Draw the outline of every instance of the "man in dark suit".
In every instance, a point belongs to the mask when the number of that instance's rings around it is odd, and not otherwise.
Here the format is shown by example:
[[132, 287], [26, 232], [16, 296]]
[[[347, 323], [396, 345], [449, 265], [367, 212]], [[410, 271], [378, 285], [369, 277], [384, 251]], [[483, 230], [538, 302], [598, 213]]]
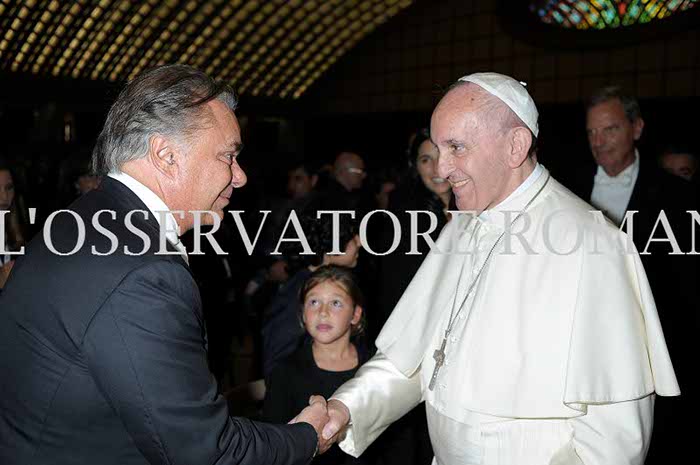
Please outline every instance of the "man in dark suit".
[[[690, 184], [661, 170], [652, 157], [640, 160], [639, 153], [635, 146], [642, 134], [644, 123], [637, 100], [618, 87], [610, 86], [599, 90], [592, 95], [586, 106], [586, 127], [590, 148], [596, 165], [595, 170], [584, 174], [574, 189], [580, 197], [586, 200], [619, 226], [626, 221], [626, 228], [641, 256], [654, 296], [682, 394], [679, 398], [658, 398], [656, 406], [655, 430], [646, 464], [666, 463], [669, 453], [679, 453], [679, 447], [692, 444], [692, 439], [681, 436], [687, 431], [678, 422], [679, 415], [692, 416], [693, 402], [686, 403], [688, 398], [696, 393], [698, 384], [694, 356], [698, 324], [697, 257], [683, 255], [691, 250], [690, 233], [691, 218], [687, 211], [698, 209]], [[670, 242], [658, 240], [670, 236], [659, 219], [662, 210], [666, 216], [670, 230], [682, 254]]]
[[236, 160], [241, 148], [240, 128], [233, 112], [237, 101], [231, 90], [190, 67], [178, 65], [157, 68], [138, 77], [125, 88], [111, 109], [92, 156], [97, 173], [106, 177], [100, 187], [77, 200], [65, 212], [54, 217], [49, 238], [39, 236], [26, 247], [0, 300], [0, 461], [3, 465], [60, 464], [142, 465], [147, 464], [302, 464], [310, 461], [317, 447], [318, 433], [328, 419], [324, 402], [317, 399], [288, 425], [270, 425], [231, 417], [207, 367], [205, 334], [199, 292], [187, 265], [187, 256], [178, 236], [197, 224], [197, 210], [214, 212], [202, 215], [202, 223], [215, 223], [215, 216], [221, 217], [234, 188], [244, 186], [247, 178]]

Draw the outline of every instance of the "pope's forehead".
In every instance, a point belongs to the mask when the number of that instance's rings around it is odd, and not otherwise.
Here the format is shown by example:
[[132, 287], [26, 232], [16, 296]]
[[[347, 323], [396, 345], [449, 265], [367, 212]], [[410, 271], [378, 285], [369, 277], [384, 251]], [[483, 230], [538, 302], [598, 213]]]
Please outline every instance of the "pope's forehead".
[[449, 91], [449, 93], [445, 95], [436, 108], [433, 114], [431, 123], [433, 132], [439, 132], [454, 129], [464, 128], [466, 126], [476, 126], [479, 121], [477, 114], [483, 109], [489, 94], [475, 85], [461, 85]]
[[493, 104], [494, 97], [476, 84], [465, 83], [450, 90], [440, 101], [434, 112], [433, 117], [444, 118], [448, 118], [463, 117], [481, 110], [487, 105]]

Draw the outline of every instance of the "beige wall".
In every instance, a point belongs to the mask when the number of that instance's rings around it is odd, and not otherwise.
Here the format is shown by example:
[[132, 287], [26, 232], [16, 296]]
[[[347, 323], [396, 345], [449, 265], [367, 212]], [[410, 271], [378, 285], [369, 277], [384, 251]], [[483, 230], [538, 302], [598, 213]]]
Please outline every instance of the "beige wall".
[[416, 4], [386, 24], [347, 55], [310, 91], [309, 98], [314, 108], [322, 112], [337, 113], [400, 111], [426, 111], [431, 109], [444, 88], [461, 76], [470, 72], [491, 70], [509, 74], [528, 83], [531, 92], [538, 103], [554, 103], [575, 102], [585, 97], [593, 89], [611, 83], [622, 84], [642, 98], [676, 96], [700, 96], [700, 31], [698, 27], [658, 40], [622, 47], [613, 44], [602, 50], [565, 51], [531, 46], [507, 34], [502, 28], [496, 15], [496, 0], [418, 0]]

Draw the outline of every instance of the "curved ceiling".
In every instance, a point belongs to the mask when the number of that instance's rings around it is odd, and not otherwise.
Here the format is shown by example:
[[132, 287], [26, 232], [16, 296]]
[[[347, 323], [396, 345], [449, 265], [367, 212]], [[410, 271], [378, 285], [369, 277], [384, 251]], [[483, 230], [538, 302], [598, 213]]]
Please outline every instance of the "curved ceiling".
[[412, 0], [271, 0], [264, 1], [226, 0], [147, 0], [139, 1], [117, 0], [42, 1], [36, 0], [2, 1], [0, 5], [0, 72], [109, 81], [124, 81], [132, 78], [144, 69], [161, 64], [178, 62], [193, 65], [218, 79], [231, 83], [240, 94], [281, 98], [298, 98], [333, 64], [371, 31], [411, 4]]

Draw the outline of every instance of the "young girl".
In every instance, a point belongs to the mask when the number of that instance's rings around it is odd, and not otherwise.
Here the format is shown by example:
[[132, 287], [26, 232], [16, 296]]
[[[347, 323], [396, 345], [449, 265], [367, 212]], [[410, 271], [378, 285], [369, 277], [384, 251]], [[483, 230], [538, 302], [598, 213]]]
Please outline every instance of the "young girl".
[[[362, 332], [364, 325], [362, 295], [349, 268], [328, 264], [314, 271], [303, 286], [300, 295], [301, 308], [300, 314], [304, 327], [311, 339], [311, 343], [306, 344], [277, 366], [266, 381], [266, 395], [263, 414], [266, 420], [271, 422], [286, 423], [307, 406], [311, 395], [321, 395], [327, 398], [343, 383], [353, 377], [360, 365], [366, 361], [367, 355], [352, 342], [352, 338]], [[314, 464], [357, 464], [362, 462], [343, 453], [336, 445], [328, 452], [314, 459]]]

